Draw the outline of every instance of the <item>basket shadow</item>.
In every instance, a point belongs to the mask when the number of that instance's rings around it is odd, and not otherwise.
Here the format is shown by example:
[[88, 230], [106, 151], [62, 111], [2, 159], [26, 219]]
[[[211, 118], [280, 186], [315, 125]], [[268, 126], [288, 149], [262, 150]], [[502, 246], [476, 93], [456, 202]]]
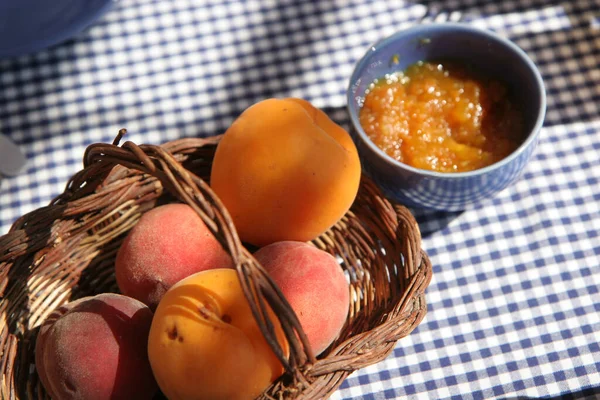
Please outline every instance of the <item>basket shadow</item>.
[[443, 230], [453, 221], [461, 216], [464, 211], [441, 211], [424, 209], [414, 208], [409, 208], [413, 214], [419, 225], [422, 237], [426, 238], [438, 232]]

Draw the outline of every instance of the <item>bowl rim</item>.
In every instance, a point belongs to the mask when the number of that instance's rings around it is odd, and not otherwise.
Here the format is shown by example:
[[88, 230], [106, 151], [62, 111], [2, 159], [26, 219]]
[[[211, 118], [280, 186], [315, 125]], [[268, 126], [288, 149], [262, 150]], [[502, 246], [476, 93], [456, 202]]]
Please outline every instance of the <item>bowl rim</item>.
[[[365, 144], [384, 161], [398, 168], [417, 174], [433, 178], [456, 179], [479, 176], [501, 168], [517, 158], [531, 145], [538, 139], [545, 118], [547, 103], [545, 87], [541, 74], [538, 68], [524, 50], [507, 38], [501, 36], [493, 31], [458, 22], [447, 22], [445, 23], [435, 23], [419, 24], [396, 32], [373, 43], [355, 65], [347, 89], [347, 107], [351, 122], [361, 141]], [[360, 123], [358, 116], [358, 110], [354, 114], [352, 111], [354, 99], [353, 87], [358, 75], [370, 61], [370, 57], [376, 52], [379, 47], [384, 46], [401, 38], [406, 35], [423, 31], [429, 33], [433, 30], [457, 30], [492, 40], [508, 48], [520, 58], [528, 68], [534, 77], [540, 99], [538, 116], [534, 125], [527, 137], [512, 153], [500, 160], [488, 166], [476, 170], [461, 172], [440, 172], [417, 168], [395, 160], [376, 145], [367, 135]]]

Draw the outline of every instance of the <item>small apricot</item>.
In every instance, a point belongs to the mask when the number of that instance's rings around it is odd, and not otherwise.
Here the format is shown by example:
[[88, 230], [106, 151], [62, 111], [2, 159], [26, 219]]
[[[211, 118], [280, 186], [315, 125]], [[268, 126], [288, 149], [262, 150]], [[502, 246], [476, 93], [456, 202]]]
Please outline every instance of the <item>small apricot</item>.
[[[237, 273], [234, 269], [212, 269], [194, 274], [176, 284], [166, 293], [157, 307], [150, 331], [148, 345], [150, 363], [161, 390], [171, 400], [250, 400], [255, 398], [283, 373], [283, 367], [260, 331], [242, 290]], [[286, 352], [289, 348], [279, 325], [275, 323], [279, 340]]]
[[257, 103], [245, 110], [224, 134], [216, 150], [211, 173], [211, 186], [230, 213], [242, 241], [258, 246], [284, 240], [309, 241], [328, 229], [340, 219], [353, 203], [359, 187], [361, 168], [357, 150], [349, 134], [321, 111], [302, 99], [268, 99]]

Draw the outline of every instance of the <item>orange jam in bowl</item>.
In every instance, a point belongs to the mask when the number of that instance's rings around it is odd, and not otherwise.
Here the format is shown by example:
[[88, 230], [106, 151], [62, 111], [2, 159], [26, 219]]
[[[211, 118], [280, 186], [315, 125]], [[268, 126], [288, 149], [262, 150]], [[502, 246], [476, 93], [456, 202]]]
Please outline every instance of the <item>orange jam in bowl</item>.
[[398, 161], [417, 168], [441, 172], [464, 172], [486, 167], [508, 156], [522, 143], [525, 137], [523, 118], [519, 110], [511, 99], [506, 86], [496, 80], [485, 78], [458, 64], [450, 62], [419, 62], [409, 67], [404, 71], [388, 75], [372, 83], [366, 95], [359, 116], [361, 126], [372, 141], [387, 154]]

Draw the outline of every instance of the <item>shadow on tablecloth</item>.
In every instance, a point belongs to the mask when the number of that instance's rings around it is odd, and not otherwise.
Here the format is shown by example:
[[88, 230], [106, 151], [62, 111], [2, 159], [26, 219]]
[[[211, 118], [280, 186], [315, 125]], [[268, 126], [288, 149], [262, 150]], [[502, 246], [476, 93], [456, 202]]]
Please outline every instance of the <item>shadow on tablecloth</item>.
[[[597, 9], [597, 3], [585, 1], [533, 0], [525, 2], [513, 1], [494, 2], [487, 0], [478, 0], [466, 2], [457, 2], [453, 0], [412, 0], [413, 3], [425, 5], [430, 10], [431, 20], [438, 14], [438, 20], [459, 19], [466, 23], [473, 22], [489, 24], [498, 29], [527, 53], [539, 68], [545, 83], [548, 100], [545, 126], [563, 125], [600, 119], [600, 64], [597, 59], [600, 49], [600, 16]], [[498, 24], [498, 16], [502, 22]]]
[[[566, 393], [557, 396], [545, 397], [543, 399], [550, 400], [575, 400], [596, 399], [600, 397], [600, 388], [591, 387], [578, 391]], [[538, 398], [531, 397], [525, 396], [515, 396], [513, 397], [499, 397], [498, 400], [537, 400]]]

